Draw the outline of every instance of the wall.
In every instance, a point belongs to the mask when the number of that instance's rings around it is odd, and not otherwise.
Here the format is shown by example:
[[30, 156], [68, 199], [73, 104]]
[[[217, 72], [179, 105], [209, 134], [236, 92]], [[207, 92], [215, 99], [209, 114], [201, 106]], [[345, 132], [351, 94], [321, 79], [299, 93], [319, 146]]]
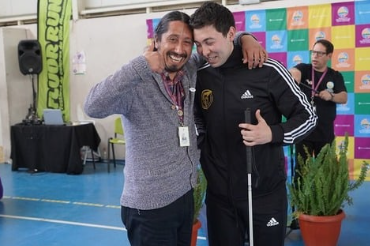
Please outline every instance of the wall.
[[[74, 121], [88, 119], [82, 109], [85, 97], [91, 87], [134, 57], [142, 54], [147, 42], [147, 32], [146, 19], [160, 18], [165, 12], [158, 13], [129, 15], [111, 17], [88, 19], [80, 19], [71, 22], [70, 51], [71, 66], [70, 89], [71, 111], [71, 120]], [[8, 96], [1, 94], [0, 101], [1, 118], [0, 147], [4, 147], [5, 160], [9, 159], [10, 151], [10, 140], [9, 135], [10, 129], [10, 125], [22, 121], [32, 100], [31, 87], [24, 86], [22, 91], [20, 89], [14, 97], [27, 103], [20, 106], [16, 100], [12, 99], [8, 102]], [[16, 56], [16, 54], [10, 56], [0, 45], [0, 61], [5, 53], [10, 58], [0, 63], [0, 80], [6, 83], [7, 85], [17, 83], [22, 79], [25, 86], [27, 82], [19, 71]], [[297, 1], [288, 0], [286, 1], [264, 2], [259, 4], [251, 5], [234, 5], [228, 6], [233, 12], [251, 9], [260, 9], [286, 7], [303, 5], [303, 2], [298, 4]], [[106, 149], [108, 137], [112, 136], [114, 115], [104, 119], [96, 119], [95, 124], [102, 140], [101, 146], [101, 150]], [[83, 51], [86, 56], [86, 73], [82, 75], [74, 75], [72, 69], [72, 60], [75, 54]], [[37, 35], [37, 25], [23, 25], [18, 28], [25, 28], [33, 37]], [[7, 120], [4, 112], [7, 110], [3, 105], [9, 104], [9, 110], [18, 112]], [[27, 37], [23, 36], [8, 40], [7, 42], [12, 42], [13, 50], [20, 40]], [[344, 2], [339, 0], [331, 1], [313, 0], [308, 4], [321, 4], [325, 2]], [[118, 158], [124, 158], [123, 147], [119, 152]], [[2, 27], [1, 30], [6, 32], [14, 27]], [[1, 70], [7, 73], [13, 76], [7, 77], [1, 74]], [[184, 10], [190, 15], [194, 10]], [[5, 42], [4, 37], [0, 36], [0, 42]]]
[[29, 15], [37, 13], [37, 6], [38, 0], [2, 0], [0, 3], [0, 17], [9, 17], [23, 15]]
[[17, 48], [19, 40], [33, 38], [29, 29], [23, 28], [6, 28], [4, 29], [0, 29], [0, 106], [1, 104], [0, 113], [0, 145], [3, 150], [3, 154], [2, 161], [6, 161], [9, 159], [10, 151], [10, 126], [20, 122], [24, 119], [27, 114], [29, 105], [32, 103], [32, 84], [30, 78], [20, 73], [17, 52], [18, 52]]

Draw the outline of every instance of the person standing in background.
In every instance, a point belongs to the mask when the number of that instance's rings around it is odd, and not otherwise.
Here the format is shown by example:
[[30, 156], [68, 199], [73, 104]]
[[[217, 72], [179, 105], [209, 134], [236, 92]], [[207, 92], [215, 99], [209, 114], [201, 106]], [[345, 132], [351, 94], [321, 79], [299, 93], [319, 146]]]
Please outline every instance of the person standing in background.
[[[342, 74], [326, 65], [331, 60], [334, 50], [334, 46], [329, 40], [321, 39], [315, 42], [311, 51], [311, 64], [301, 63], [290, 69], [291, 74], [299, 85], [301, 89], [309, 99], [311, 104], [318, 116], [318, 122], [314, 131], [310, 133], [307, 137], [300, 142], [295, 144], [295, 153], [296, 157], [293, 181], [296, 185], [300, 176], [300, 166], [298, 163], [298, 157], [301, 156], [305, 162], [308, 157], [305, 149], [306, 147], [310, 156], [317, 156], [324, 145], [332, 143], [335, 137], [334, 132], [334, 123], [336, 116], [336, 104], [343, 104], [347, 102], [347, 92]], [[298, 219], [294, 219], [291, 224], [291, 229], [299, 229]]]
[[[208, 183], [206, 198], [209, 246], [242, 246], [249, 228], [248, 183], [246, 155], [246, 146], [253, 146], [252, 160], [254, 161], [252, 177], [253, 203], [253, 225], [255, 246], [283, 246], [285, 237], [287, 214], [287, 200], [285, 162], [283, 144], [292, 144], [304, 138], [316, 126], [316, 117], [311, 106], [287, 69], [278, 61], [269, 58], [260, 68], [250, 70], [242, 63], [241, 47], [233, 43], [236, 31], [233, 14], [226, 7], [211, 1], [205, 3], [191, 15], [190, 24], [194, 30], [194, 39], [198, 53], [208, 62], [198, 70], [195, 100], [195, 118], [199, 135], [198, 143], [201, 149], [201, 164]], [[245, 124], [244, 112], [249, 107], [251, 111], [251, 124]], [[282, 116], [287, 118], [287, 122], [282, 122]]]
[[327, 66], [333, 55], [334, 47], [330, 41], [323, 39], [320, 40], [316, 41], [311, 51], [311, 64], [300, 63], [293, 67], [290, 71], [294, 78], [300, 86], [301, 90], [307, 95], [318, 116], [318, 124], [314, 131], [310, 134], [302, 141], [296, 144], [296, 153], [305, 158], [306, 154], [303, 147], [306, 146], [309, 152], [312, 156], [317, 156], [317, 155], [325, 144], [332, 143], [335, 137], [334, 132], [334, 121], [336, 117], [336, 104], [343, 104], [347, 102], [347, 92], [342, 74]]

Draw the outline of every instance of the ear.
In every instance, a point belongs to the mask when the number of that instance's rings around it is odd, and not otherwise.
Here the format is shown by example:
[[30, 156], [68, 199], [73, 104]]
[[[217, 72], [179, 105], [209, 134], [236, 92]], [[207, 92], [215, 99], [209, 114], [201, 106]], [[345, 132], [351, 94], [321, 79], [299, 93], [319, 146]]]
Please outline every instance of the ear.
[[227, 35], [227, 39], [229, 39], [232, 43], [234, 39], [236, 34], [236, 28], [232, 26], [229, 28], [229, 31]]
[[159, 44], [158, 46], [159, 40], [159, 39], [157, 35], [155, 35], [154, 38], [154, 43], [155, 41], [154, 48], [157, 49], [158, 49]]

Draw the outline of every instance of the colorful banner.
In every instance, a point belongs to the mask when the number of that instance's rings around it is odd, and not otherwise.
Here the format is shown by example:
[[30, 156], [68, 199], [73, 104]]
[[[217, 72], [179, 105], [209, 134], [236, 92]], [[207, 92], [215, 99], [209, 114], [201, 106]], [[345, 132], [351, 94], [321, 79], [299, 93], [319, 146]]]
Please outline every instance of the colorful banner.
[[[357, 179], [361, 164], [365, 160], [370, 163], [370, 20], [369, 16], [370, 10], [370, 1], [347, 2], [306, 6], [296, 6], [288, 8], [250, 10], [234, 13], [238, 30], [243, 30], [241, 26], [244, 22], [244, 30], [251, 32], [268, 52], [270, 57], [278, 60], [289, 69], [299, 63], [310, 63], [309, 51], [316, 40], [324, 38], [333, 42], [335, 49], [330, 66], [334, 69], [340, 71], [344, 78], [348, 93], [348, 103], [337, 105], [337, 117], [334, 123], [338, 149], [347, 133], [350, 141], [348, 156], [351, 179]], [[158, 19], [146, 21], [148, 28], [148, 38], [152, 38]], [[288, 169], [292, 166], [292, 151], [287, 147], [285, 151]], [[370, 171], [366, 180], [370, 180]], [[288, 175], [292, 171], [288, 170]]]
[[43, 68], [42, 72], [38, 75], [38, 83], [37, 112], [39, 117], [42, 117], [42, 113], [44, 108], [58, 109], [62, 109], [64, 121], [70, 121], [69, 90], [69, 32], [70, 34], [69, 23], [71, 15], [71, 0], [38, 0], [38, 39], [41, 45]]

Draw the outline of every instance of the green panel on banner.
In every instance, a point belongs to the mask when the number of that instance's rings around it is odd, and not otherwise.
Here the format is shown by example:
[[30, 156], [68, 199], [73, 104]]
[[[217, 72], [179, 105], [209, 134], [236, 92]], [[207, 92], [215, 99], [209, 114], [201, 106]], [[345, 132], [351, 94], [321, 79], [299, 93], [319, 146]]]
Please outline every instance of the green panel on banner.
[[370, 98], [368, 93], [356, 93], [355, 96], [355, 114], [369, 115], [370, 113]]
[[299, 29], [295, 30], [292, 30], [288, 31], [288, 39], [287, 43], [288, 51], [304, 51], [309, 49], [309, 34], [308, 29]]
[[286, 21], [287, 10], [284, 8], [280, 9], [272, 9], [266, 10], [266, 29], [267, 31], [280, 30], [286, 30], [287, 28], [287, 19]]
[[347, 90], [348, 93], [353, 93], [354, 91], [354, 83], [355, 75], [353, 71], [348, 71], [346, 72], [344, 71], [340, 73], [343, 75], [343, 76]]

